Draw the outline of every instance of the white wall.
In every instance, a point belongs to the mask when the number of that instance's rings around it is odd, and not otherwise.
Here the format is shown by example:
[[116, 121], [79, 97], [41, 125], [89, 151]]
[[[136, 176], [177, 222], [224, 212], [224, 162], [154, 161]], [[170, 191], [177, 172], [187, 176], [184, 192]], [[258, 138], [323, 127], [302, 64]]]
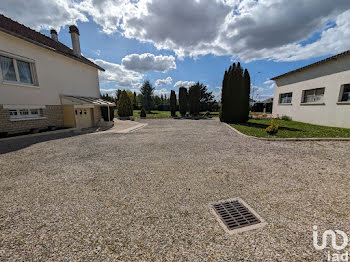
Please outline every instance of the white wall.
[[3, 51], [35, 60], [36, 69], [39, 83], [39, 88], [24, 86], [18, 86], [3, 83], [2, 79], [0, 74], [0, 104], [37, 105], [57, 105], [61, 104], [59, 94], [95, 97], [99, 97], [99, 89], [98, 70], [95, 68], [74, 60], [63, 55], [59, 54], [5, 33], [0, 32], [0, 50]]
[[[350, 56], [346, 56], [338, 59], [291, 74], [276, 80], [276, 85], [273, 108], [273, 115], [285, 115], [289, 116], [295, 121], [305, 122], [319, 125], [343, 127], [350, 128], [350, 103], [338, 103], [342, 84], [350, 84]], [[301, 105], [302, 97], [302, 91], [308, 89], [321, 88], [325, 87], [324, 100], [324, 105]], [[292, 103], [288, 105], [279, 104], [279, 94], [293, 92]]]

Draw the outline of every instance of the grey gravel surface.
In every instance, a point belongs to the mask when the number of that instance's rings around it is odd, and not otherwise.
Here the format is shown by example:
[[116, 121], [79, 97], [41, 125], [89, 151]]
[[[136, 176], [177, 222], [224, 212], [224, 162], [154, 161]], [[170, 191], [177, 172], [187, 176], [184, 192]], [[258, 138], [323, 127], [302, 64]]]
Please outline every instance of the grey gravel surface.
[[[319, 261], [325, 259], [328, 250], [316, 251], [312, 244], [312, 226], [317, 225], [320, 233], [325, 229], [342, 230], [350, 235], [350, 179], [349, 142], [269, 142], [250, 139], [240, 136], [216, 120], [180, 120], [160, 119], [156, 120], [140, 120], [148, 126], [128, 134], [101, 133], [79, 135], [44, 141], [12, 141], [11, 145], [0, 142], [0, 152], [7, 152], [0, 155], [0, 260], [5, 261]], [[231, 236], [224, 232], [208, 209], [208, 203], [239, 196], [269, 223], [263, 228]]]

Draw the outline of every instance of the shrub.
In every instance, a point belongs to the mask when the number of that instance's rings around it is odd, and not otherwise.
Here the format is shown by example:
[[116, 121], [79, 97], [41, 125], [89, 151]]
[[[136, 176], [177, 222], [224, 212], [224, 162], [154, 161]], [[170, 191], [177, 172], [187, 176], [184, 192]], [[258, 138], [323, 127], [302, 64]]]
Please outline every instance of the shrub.
[[176, 114], [176, 95], [174, 90], [171, 90], [170, 101], [170, 107], [171, 115], [173, 118]]
[[274, 135], [277, 134], [279, 127], [279, 125], [274, 123], [274, 119], [272, 119], [270, 124], [271, 125], [266, 128], [266, 132], [270, 135]]
[[189, 103], [190, 113], [192, 116], [196, 116], [199, 115], [200, 107], [200, 89], [198, 85], [193, 85], [195, 86], [190, 87], [189, 92]]
[[179, 90], [179, 109], [181, 116], [185, 116], [187, 112], [188, 108], [188, 93], [186, 88], [184, 87], [180, 87]]
[[286, 115], [282, 115], [281, 119], [285, 121], [291, 121], [292, 120], [291, 117], [290, 117]]
[[145, 118], [146, 118], [146, 112], [144, 108], [142, 107], [140, 114], [140, 117]]
[[126, 91], [124, 89], [121, 93], [120, 98], [118, 104], [118, 113], [119, 117], [129, 117], [133, 115], [133, 107], [129, 97]]

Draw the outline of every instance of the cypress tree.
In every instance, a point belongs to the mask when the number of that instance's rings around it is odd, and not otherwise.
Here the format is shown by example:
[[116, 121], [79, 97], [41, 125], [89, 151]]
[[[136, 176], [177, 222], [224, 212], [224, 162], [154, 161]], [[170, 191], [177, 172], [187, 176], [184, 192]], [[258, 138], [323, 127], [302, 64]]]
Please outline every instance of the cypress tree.
[[223, 81], [222, 92], [222, 96], [221, 101], [222, 105], [220, 115], [220, 121], [231, 123], [236, 122], [242, 122], [247, 121], [249, 114], [249, 107], [250, 85], [250, 78], [249, 73], [247, 69], [243, 70], [240, 63], [234, 64], [229, 68], [229, 70], [225, 72]]
[[189, 104], [190, 114], [193, 116], [197, 116], [199, 115], [200, 107], [200, 89], [198, 85], [193, 85], [195, 86], [190, 87], [189, 92]]
[[120, 95], [119, 101], [118, 104], [118, 115], [121, 117], [128, 117], [133, 115], [133, 109], [132, 104], [128, 95], [126, 91], [124, 90], [123, 90]]
[[171, 116], [173, 116], [173, 118], [176, 114], [176, 95], [174, 90], [171, 90], [170, 99], [170, 106]]
[[179, 109], [181, 116], [185, 116], [187, 112], [188, 108], [188, 96], [187, 89], [184, 87], [180, 87], [179, 90]]

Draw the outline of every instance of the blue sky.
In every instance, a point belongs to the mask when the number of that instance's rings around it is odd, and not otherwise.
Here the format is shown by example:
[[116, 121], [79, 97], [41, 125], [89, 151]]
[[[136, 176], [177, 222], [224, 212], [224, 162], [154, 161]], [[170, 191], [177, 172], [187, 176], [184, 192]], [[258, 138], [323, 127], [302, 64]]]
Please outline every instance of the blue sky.
[[350, 2], [346, 0], [323, 1], [311, 0], [190, 0], [173, 1], [167, 0], [102, 0], [98, 1], [88, 0], [66, 0], [56, 1], [30, 0], [26, 1], [26, 8], [18, 8], [24, 3], [19, 0], [4, 0], [0, 5], [0, 12], [49, 36], [49, 29], [54, 28], [59, 31], [59, 41], [71, 47], [71, 42], [68, 26], [75, 23], [80, 31], [81, 50], [84, 56], [93, 60], [106, 69], [106, 73], [100, 74], [100, 87], [103, 92], [113, 93], [117, 89], [128, 89], [138, 91], [141, 83], [147, 79], [156, 87], [156, 94], [169, 94], [171, 89], [178, 90], [179, 85], [199, 81], [205, 84], [219, 99], [223, 72], [235, 61], [240, 61], [243, 66], [249, 70], [254, 90], [255, 98], [262, 100], [274, 95], [274, 83], [268, 80], [273, 77], [317, 61], [331, 55], [350, 49]]

